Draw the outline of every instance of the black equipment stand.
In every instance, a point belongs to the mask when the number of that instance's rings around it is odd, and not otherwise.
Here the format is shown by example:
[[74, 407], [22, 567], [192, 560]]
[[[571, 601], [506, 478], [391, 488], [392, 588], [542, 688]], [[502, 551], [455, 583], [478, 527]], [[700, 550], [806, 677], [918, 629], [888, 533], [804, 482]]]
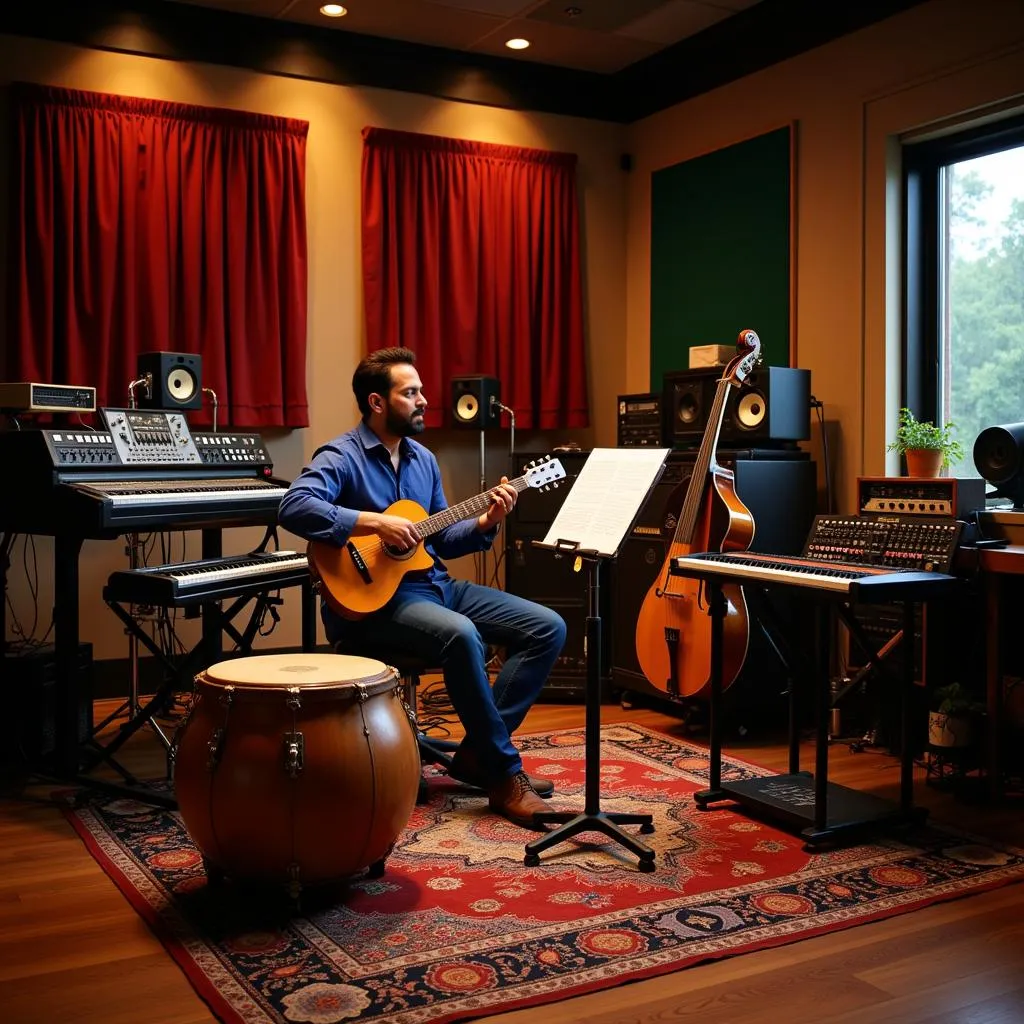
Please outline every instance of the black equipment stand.
[[[828, 782], [829, 665], [833, 617], [837, 595], [815, 591], [816, 641], [816, 678], [812, 678], [815, 714], [815, 764], [813, 774], [801, 770], [795, 711], [796, 691], [791, 689], [790, 739], [788, 773], [732, 782], [722, 780], [721, 702], [722, 698], [723, 625], [727, 609], [722, 577], [709, 565], [708, 570], [674, 568], [672, 572], [705, 580], [712, 621], [710, 699], [710, 759], [708, 788], [693, 795], [697, 808], [707, 811], [708, 805], [729, 799], [797, 830], [810, 849], [876, 831], [881, 827], [924, 821], [928, 811], [913, 804], [913, 766], [911, 728], [914, 663], [913, 645], [915, 606], [930, 600], [947, 598], [959, 591], [962, 581], [939, 573], [908, 573], [890, 584], [888, 576], [859, 582], [858, 594], [869, 604], [873, 599], [902, 605], [903, 641], [900, 645], [902, 668], [899, 685], [901, 717], [900, 788], [897, 802]], [[781, 580], [774, 585], [787, 587]]]
[[[105, 760], [134, 785], [137, 781], [129, 777], [113, 756], [139, 729], [165, 710], [171, 702], [175, 691], [184, 688], [201, 669], [215, 662], [222, 653], [221, 638], [216, 634], [211, 644], [210, 622], [215, 624], [235, 642], [239, 656], [252, 655], [252, 645], [265, 612], [274, 608], [279, 599], [271, 597], [272, 592], [287, 585], [280, 583], [266, 590], [239, 595], [226, 609], [221, 609], [219, 601], [202, 601], [203, 636], [193, 648], [180, 657], [168, 656], [153, 640], [124, 604], [104, 593], [104, 601], [125, 625], [128, 632], [152, 654], [165, 670], [165, 677], [155, 693], [139, 712], [122, 725], [115, 736], [105, 746], [92, 739], [93, 755], [83, 762], [82, 771], [88, 773]], [[311, 581], [303, 581], [302, 586], [302, 649], [308, 653], [315, 648], [315, 601]], [[244, 632], [239, 632], [232, 621], [253, 602]]]
[[586, 622], [585, 771], [585, 805], [582, 813], [562, 812], [547, 812], [534, 814], [535, 823], [560, 823], [561, 826], [526, 844], [524, 862], [526, 867], [539, 866], [539, 853], [586, 830], [599, 832], [615, 840], [639, 858], [638, 868], [642, 873], [655, 871], [654, 850], [620, 828], [620, 824], [639, 824], [641, 833], [648, 834], [655, 832], [651, 815], [600, 811], [600, 778], [601, 638], [600, 597], [601, 571], [608, 558], [593, 551], [579, 549], [575, 544], [560, 541], [555, 546], [535, 544], [560, 553], [570, 553], [575, 557], [574, 572], [586, 564], [588, 575], [588, 616]]

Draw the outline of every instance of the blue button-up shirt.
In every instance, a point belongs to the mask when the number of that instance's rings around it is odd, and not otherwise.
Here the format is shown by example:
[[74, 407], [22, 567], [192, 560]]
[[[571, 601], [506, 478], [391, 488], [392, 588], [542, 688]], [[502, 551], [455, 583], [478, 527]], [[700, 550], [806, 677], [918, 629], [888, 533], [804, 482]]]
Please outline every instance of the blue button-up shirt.
[[[420, 443], [407, 437], [400, 441], [398, 472], [393, 466], [389, 450], [362, 420], [354, 429], [317, 448], [311, 461], [289, 487], [280, 505], [278, 517], [282, 526], [303, 538], [344, 545], [349, 538], [361, 511], [383, 512], [400, 498], [415, 501], [430, 515], [449, 507], [442, 488], [440, 471], [435, 455]], [[426, 548], [435, 558], [431, 570], [408, 572], [399, 586], [398, 593], [427, 588], [439, 593], [444, 601], [452, 581], [442, 560], [489, 549], [498, 530], [479, 531], [476, 517], [453, 524], [426, 539]]]

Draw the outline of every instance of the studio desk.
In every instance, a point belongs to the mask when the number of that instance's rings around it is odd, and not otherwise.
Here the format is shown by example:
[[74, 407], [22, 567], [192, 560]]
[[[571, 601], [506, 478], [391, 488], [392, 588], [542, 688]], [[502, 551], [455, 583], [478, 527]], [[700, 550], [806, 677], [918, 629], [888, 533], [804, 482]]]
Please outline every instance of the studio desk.
[[[836, 609], [882, 603], [898, 604], [902, 608], [903, 636], [913, 637], [917, 606], [957, 598], [965, 585], [962, 579], [944, 572], [826, 561], [813, 557], [815, 532], [826, 541], [819, 549], [832, 553], [836, 547], [827, 542], [856, 527], [837, 517], [818, 517], [804, 557], [789, 557], [743, 552], [701, 554], [672, 558], [670, 575], [699, 579], [705, 585], [712, 622], [710, 697], [710, 760], [708, 789], [695, 794], [696, 805], [702, 809], [717, 801], [730, 800], [797, 830], [809, 846], [828, 844], [926, 817], [913, 803], [913, 747], [911, 730], [915, 669], [913, 644], [900, 644], [900, 681], [901, 765], [899, 802], [828, 782], [831, 643]], [[815, 762], [813, 774], [800, 770], [798, 686], [790, 687], [789, 748], [789, 773], [736, 781], [722, 780], [722, 683], [724, 624], [729, 605], [722, 588], [737, 584], [802, 594], [813, 604], [815, 624], [815, 656], [812, 680], [815, 733]], [[956, 536], [936, 538], [935, 550], [955, 551]]]
[[988, 738], [985, 761], [990, 795], [994, 800], [1003, 796], [1006, 767], [1004, 749], [1005, 726], [1004, 721], [1004, 597], [1005, 586], [1016, 577], [1024, 576], [1024, 544], [1009, 544], [1001, 548], [962, 548], [958, 554], [957, 571], [968, 573], [976, 572], [980, 577], [984, 607], [985, 665], [986, 704], [988, 719]]

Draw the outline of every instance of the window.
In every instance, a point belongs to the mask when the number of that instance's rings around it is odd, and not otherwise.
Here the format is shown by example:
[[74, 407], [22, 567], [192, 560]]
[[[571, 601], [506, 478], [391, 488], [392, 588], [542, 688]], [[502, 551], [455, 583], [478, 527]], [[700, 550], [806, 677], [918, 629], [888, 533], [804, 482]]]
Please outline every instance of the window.
[[1024, 130], [1024, 116], [932, 141], [907, 145], [904, 150], [906, 220], [904, 402], [920, 418], [955, 423], [968, 455], [955, 472], [960, 476], [978, 476], [970, 453], [978, 433], [987, 426], [1024, 421]]

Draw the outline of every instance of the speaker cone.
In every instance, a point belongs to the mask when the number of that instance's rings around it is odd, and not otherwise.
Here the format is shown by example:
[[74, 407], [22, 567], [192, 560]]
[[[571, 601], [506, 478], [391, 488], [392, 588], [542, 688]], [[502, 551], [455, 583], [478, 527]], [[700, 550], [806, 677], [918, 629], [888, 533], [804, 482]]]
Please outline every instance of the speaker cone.
[[748, 391], [742, 395], [737, 403], [735, 418], [738, 425], [745, 430], [756, 430], [764, 420], [766, 412], [766, 404], [763, 396], [756, 392]]
[[455, 408], [455, 413], [459, 420], [466, 421], [472, 421], [477, 417], [479, 410], [479, 404], [476, 396], [466, 393], [458, 398]]
[[688, 391], [679, 396], [677, 408], [677, 417], [680, 422], [688, 425], [697, 422], [700, 416], [700, 403], [695, 393], [691, 391]]
[[167, 391], [172, 398], [179, 402], [185, 402], [189, 400], [195, 395], [197, 384], [195, 376], [188, 370], [181, 368], [175, 368], [169, 374], [167, 380]]

